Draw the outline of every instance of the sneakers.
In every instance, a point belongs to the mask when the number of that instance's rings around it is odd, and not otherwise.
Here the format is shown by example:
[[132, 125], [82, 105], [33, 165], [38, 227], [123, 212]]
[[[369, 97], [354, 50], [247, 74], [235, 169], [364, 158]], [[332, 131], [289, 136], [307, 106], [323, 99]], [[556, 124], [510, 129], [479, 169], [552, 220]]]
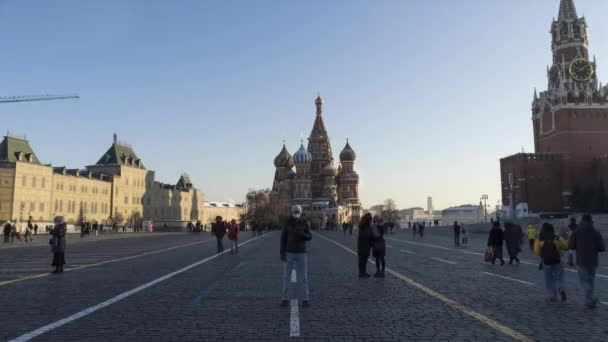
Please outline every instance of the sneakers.
[[301, 302], [301, 306], [304, 308], [306, 308], [310, 307], [310, 303], [309, 300], [304, 300]]
[[589, 301], [586, 303], [586, 307], [589, 309], [595, 309], [597, 305], [599, 299], [595, 298], [594, 299]]
[[373, 277], [375, 278], [379, 278], [380, 276], [380, 272], [376, 272]]
[[369, 278], [370, 276], [370, 275], [366, 273], [361, 273], [363, 274], [359, 274], [359, 278]]
[[562, 302], [565, 302], [567, 300], [567, 296], [565, 291], [564, 290], [560, 290], [560, 298]]
[[551, 298], [547, 298], [546, 301], [547, 304], [553, 304], [557, 303], [557, 298], [555, 297], [549, 297]]
[[289, 301], [287, 300], [282, 300], [280, 304], [281, 307], [287, 307], [289, 305]]

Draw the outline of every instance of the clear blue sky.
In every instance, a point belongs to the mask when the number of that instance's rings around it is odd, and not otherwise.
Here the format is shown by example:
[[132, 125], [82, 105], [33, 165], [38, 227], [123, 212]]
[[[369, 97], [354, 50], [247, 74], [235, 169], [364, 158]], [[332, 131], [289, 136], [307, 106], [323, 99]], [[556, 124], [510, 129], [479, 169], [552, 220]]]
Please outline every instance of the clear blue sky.
[[[94, 164], [110, 145], [113, 131], [133, 145], [147, 167], [156, 171], [158, 181], [175, 182], [181, 172], [188, 172], [210, 200], [241, 200], [248, 188], [271, 187], [274, 170], [273, 161], [285, 138], [292, 153], [298, 148], [301, 133], [308, 137], [314, 118], [314, 99], [318, 91], [325, 100], [325, 122], [331, 136], [336, 159], [348, 136], [359, 157], [355, 165], [361, 176], [361, 195], [366, 207], [392, 196], [400, 207], [425, 206], [427, 195], [433, 195], [436, 208], [476, 201], [487, 192], [493, 205], [499, 197], [499, 158], [524, 150], [533, 151], [530, 106], [534, 87], [546, 89], [545, 67], [551, 62], [549, 27], [558, 10], [559, 0], [530, 0], [328, 1], [36, 1], [0, 1], [0, 38], [2, 42], [0, 95], [77, 92], [81, 100], [0, 105], [0, 130], [26, 134], [42, 162], [77, 167]], [[608, 0], [576, 0], [579, 15], [585, 14], [589, 25], [591, 52], [597, 55], [600, 80], [608, 80], [608, 21]]]

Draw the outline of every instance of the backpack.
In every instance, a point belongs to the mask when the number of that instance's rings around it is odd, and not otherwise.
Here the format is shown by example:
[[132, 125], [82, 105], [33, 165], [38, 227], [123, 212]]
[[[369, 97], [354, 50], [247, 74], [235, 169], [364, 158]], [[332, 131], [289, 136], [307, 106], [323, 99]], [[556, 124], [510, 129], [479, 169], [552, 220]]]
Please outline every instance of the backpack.
[[544, 264], [548, 265], [559, 264], [561, 261], [561, 256], [554, 241], [559, 239], [557, 236], [552, 239], [546, 239], [542, 247], [540, 254]]

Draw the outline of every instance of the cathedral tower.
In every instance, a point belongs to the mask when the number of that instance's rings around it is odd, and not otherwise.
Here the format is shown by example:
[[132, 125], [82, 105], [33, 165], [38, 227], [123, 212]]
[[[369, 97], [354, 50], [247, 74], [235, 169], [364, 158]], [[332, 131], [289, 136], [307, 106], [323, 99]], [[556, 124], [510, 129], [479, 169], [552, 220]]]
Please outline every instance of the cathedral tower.
[[308, 150], [312, 156], [311, 168], [312, 186], [312, 197], [323, 197], [324, 178], [323, 169], [333, 161], [331, 145], [329, 139], [323, 120], [322, 113], [323, 100], [318, 96], [315, 101], [316, 109], [316, 117], [309, 139]]
[[354, 170], [354, 163], [356, 158], [356, 154], [347, 140], [347, 142], [340, 154], [341, 170], [338, 176], [338, 192], [341, 199], [348, 203], [357, 205], [359, 204], [358, 191], [359, 176]]

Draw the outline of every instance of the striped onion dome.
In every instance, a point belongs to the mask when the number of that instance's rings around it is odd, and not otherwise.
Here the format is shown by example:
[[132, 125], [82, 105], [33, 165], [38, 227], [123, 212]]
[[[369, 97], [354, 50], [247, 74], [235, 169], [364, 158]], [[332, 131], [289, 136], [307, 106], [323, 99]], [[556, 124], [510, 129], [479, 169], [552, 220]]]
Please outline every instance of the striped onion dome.
[[348, 141], [348, 139], [346, 145], [344, 148], [341, 152], [340, 155], [340, 160], [343, 161], [355, 161], [356, 157], [356, 153], [355, 152], [351, 147]]
[[283, 147], [281, 151], [274, 160], [274, 164], [276, 168], [281, 167], [292, 168], [295, 164], [293, 158], [289, 152], [287, 150], [285, 144], [283, 144]]
[[307, 164], [311, 163], [312, 159], [312, 154], [307, 151], [303, 145], [303, 141], [298, 151], [294, 154], [293, 158], [296, 164]]
[[335, 176], [338, 174], [338, 170], [334, 165], [334, 164], [330, 162], [330, 163], [325, 166], [322, 170], [323, 174], [326, 176]]

